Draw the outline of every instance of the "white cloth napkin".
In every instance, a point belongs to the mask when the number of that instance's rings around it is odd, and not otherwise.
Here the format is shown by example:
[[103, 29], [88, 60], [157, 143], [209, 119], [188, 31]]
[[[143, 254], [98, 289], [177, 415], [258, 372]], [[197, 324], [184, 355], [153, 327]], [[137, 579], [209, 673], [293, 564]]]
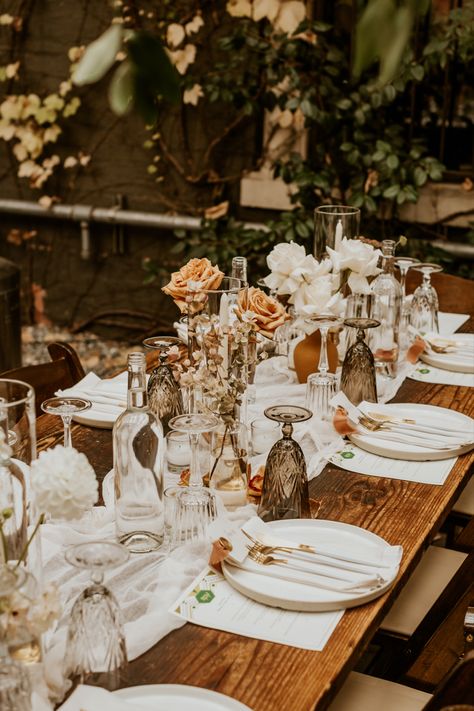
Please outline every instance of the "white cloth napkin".
[[143, 706], [123, 700], [118, 696], [102, 688], [84, 685], [79, 685], [64, 704], [59, 707], [58, 711], [145, 711], [150, 706]]
[[118, 417], [125, 408], [127, 401], [127, 373], [122, 373], [113, 378], [103, 380], [91, 372], [86, 375], [83, 379], [70, 388], [57, 391], [56, 395], [61, 396], [80, 397], [90, 400], [93, 406], [94, 413], [105, 413], [108, 415], [114, 415]]

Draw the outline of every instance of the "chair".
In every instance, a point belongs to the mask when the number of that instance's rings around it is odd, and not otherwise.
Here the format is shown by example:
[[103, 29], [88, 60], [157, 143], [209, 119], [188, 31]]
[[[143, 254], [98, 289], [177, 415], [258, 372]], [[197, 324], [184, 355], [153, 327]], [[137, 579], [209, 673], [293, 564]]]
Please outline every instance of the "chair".
[[470, 652], [459, 663], [435, 691], [433, 695], [400, 684], [358, 673], [352, 672], [336, 697], [329, 707], [329, 711], [392, 711], [439, 711], [459, 705], [464, 709], [474, 708], [474, 686], [473, 682], [474, 674], [474, 652]]
[[[459, 545], [465, 552], [430, 546], [390, 611], [383, 621], [373, 640], [376, 645], [380, 644], [382, 649], [370, 668], [370, 672], [394, 680], [405, 674], [436, 632], [442, 621], [446, 629], [451, 623], [450, 636], [451, 656], [447, 655], [442, 661], [445, 666], [442, 670], [444, 675], [456, 660], [456, 653], [462, 652], [462, 626], [460, 622], [474, 592], [474, 518], [463, 532]], [[437, 679], [430, 679], [429, 670], [425, 669], [419, 684], [426, 688], [434, 688]], [[416, 674], [409, 674], [410, 682], [416, 683]]]
[[84, 377], [85, 373], [75, 349], [63, 342], [56, 342], [48, 345], [48, 351], [53, 361], [36, 365], [26, 366], [10, 370], [0, 374], [0, 377], [21, 380], [31, 385], [35, 391], [36, 412], [37, 416], [41, 414], [41, 403], [54, 395], [57, 390], [71, 387]]

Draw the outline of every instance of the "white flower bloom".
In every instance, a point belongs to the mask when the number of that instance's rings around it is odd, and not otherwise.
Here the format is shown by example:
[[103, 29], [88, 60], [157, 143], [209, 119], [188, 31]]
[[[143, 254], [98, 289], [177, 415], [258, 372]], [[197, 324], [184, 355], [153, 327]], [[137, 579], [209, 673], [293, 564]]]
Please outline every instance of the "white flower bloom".
[[183, 49], [167, 52], [171, 60], [180, 74], [184, 75], [187, 69], [190, 64], [194, 63], [196, 54], [196, 46], [188, 43]]
[[177, 23], [173, 23], [168, 26], [167, 30], [166, 37], [167, 44], [171, 47], [178, 47], [185, 38], [185, 30], [183, 26]]
[[317, 277], [310, 283], [301, 288], [291, 297], [289, 301], [294, 304], [295, 310], [298, 315], [310, 316], [330, 313], [336, 315], [340, 313], [342, 304], [342, 296], [340, 292], [334, 293], [332, 275], [328, 274]]
[[329, 273], [331, 265], [328, 261], [320, 263], [311, 255], [306, 255], [305, 248], [294, 242], [277, 244], [267, 258], [267, 264], [271, 271], [264, 281], [269, 288], [277, 291], [281, 295], [288, 294], [293, 295], [298, 289], [303, 288], [319, 276]]
[[20, 118], [22, 106], [20, 102], [16, 96], [8, 96], [0, 105], [0, 113], [3, 118], [9, 121], [16, 120]]
[[94, 471], [85, 455], [72, 448], [66, 448], [61, 445], [41, 452], [38, 457], [31, 465], [31, 484], [36, 500], [38, 510], [49, 513], [54, 517], [73, 519], [79, 517], [93, 506], [97, 500], [98, 490], [98, 485]]
[[203, 97], [204, 95], [201, 85], [196, 83], [193, 87], [184, 91], [183, 98], [183, 102], [186, 104], [190, 104], [195, 106], [198, 104], [199, 98]]
[[193, 33], [197, 33], [202, 26], [204, 26], [204, 21], [201, 15], [197, 14], [192, 20], [185, 25], [185, 29], [187, 36]]
[[253, 9], [253, 19], [257, 22], [262, 19], [266, 18], [273, 23], [277, 16], [279, 12], [280, 8], [280, 4], [279, 0], [254, 0]]
[[248, 0], [229, 0], [226, 6], [226, 9], [229, 14], [234, 17], [252, 17], [252, 3]]
[[281, 4], [279, 13], [274, 24], [274, 27], [276, 31], [288, 34], [293, 34], [301, 22], [305, 19], [306, 13], [306, 8], [304, 3], [299, 0], [291, 0]]
[[9, 445], [6, 438], [3, 428], [0, 428], [0, 462], [10, 459], [12, 453], [12, 449]]
[[348, 281], [349, 286], [353, 293], [368, 293], [370, 288], [366, 277], [378, 275], [381, 270], [376, 266], [381, 256], [381, 251], [368, 244], [356, 239], [347, 240], [344, 236], [337, 251], [327, 247], [333, 267], [334, 273], [339, 273], [345, 270], [350, 270], [350, 275]]

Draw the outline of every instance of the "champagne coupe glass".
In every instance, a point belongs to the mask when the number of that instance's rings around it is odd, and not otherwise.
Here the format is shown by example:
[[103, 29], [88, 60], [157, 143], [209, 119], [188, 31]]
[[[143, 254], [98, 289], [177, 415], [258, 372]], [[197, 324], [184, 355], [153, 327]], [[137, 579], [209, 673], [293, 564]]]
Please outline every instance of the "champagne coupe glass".
[[438, 296], [436, 291], [431, 284], [431, 274], [442, 271], [442, 266], [432, 263], [419, 263], [412, 268], [422, 273], [423, 277], [422, 284], [414, 291], [411, 307], [410, 317], [411, 325], [420, 333], [424, 333], [439, 332], [438, 314], [439, 305]]
[[64, 447], [72, 447], [71, 432], [71, 423], [74, 414], [84, 411], [90, 408], [92, 403], [88, 400], [82, 398], [66, 397], [55, 397], [45, 400], [41, 405], [41, 409], [46, 413], [61, 417], [64, 429]]
[[20, 663], [14, 661], [9, 655], [7, 631], [8, 623], [8, 602], [13, 593], [25, 583], [26, 573], [22, 568], [13, 569], [3, 563], [0, 567], [0, 708], [4, 711], [31, 711], [30, 686], [28, 674], [25, 667]]
[[164, 435], [170, 431], [169, 422], [173, 417], [183, 414], [184, 408], [182, 394], [178, 383], [174, 377], [173, 370], [167, 360], [171, 346], [177, 346], [182, 343], [178, 337], [153, 337], [142, 340], [145, 348], [158, 350], [160, 363], [151, 373], [147, 387], [149, 407], [156, 416], [162, 423]]
[[343, 238], [351, 239], [355, 238], [359, 235], [360, 213], [360, 209], [352, 206], [336, 205], [323, 205], [316, 208], [314, 212], [314, 254], [318, 260], [322, 258], [326, 252], [327, 247], [334, 249], [338, 248]]
[[110, 690], [117, 689], [125, 680], [127, 665], [127, 654], [120, 610], [116, 598], [103, 583], [104, 571], [123, 565], [129, 558], [129, 552], [123, 545], [109, 541], [90, 541], [72, 546], [65, 553], [66, 561], [77, 568], [91, 571], [92, 583], [79, 596], [74, 603], [70, 613], [65, 662], [66, 675], [75, 682], [105, 687]]
[[169, 423], [170, 428], [179, 432], [186, 432], [190, 436], [191, 454], [189, 486], [183, 488], [176, 501], [176, 529], [173, 533], [172, 540], [172, 545], [177, 545], [186, 540], [200, 540], [204, 535], [207, 524], [216, 517], [216, 504], [215, 495], [203, 485], [199, 462], [199, 443], [201, 434], [213, 431], [219, 424], [218, 418], [211, 414], [199, 413], [192, 413], [174, 417]]
[[310, 517], [308, 486], [305, 457], [300, 446], [291, 436], [293, 431], [293, 423], [305, 421], [312, 417], [312, 412], [305, 408], [292, 405], [277, 405], [266, 409], [264, 413], [266, 417], [283, 424], [282, 431], [283, 437], [275, 443], [269, 452], [265, 466], [265, 474], [261, 499], [258, 511], [259, 516], [265, 521]]
[[348, 349], [343, 363], [341, 377], [341, 391], [345, 393], [349, 400], [356, 406], [363, 401], [377, 402], [376, 378], [374, 356], [364, 340], [365, 336], [365, 329], [378, 327], [381, 323], [375, 319], [365, 318], [350, 318], [344, 320], [344, 325], [357, 329], [357, 341]]

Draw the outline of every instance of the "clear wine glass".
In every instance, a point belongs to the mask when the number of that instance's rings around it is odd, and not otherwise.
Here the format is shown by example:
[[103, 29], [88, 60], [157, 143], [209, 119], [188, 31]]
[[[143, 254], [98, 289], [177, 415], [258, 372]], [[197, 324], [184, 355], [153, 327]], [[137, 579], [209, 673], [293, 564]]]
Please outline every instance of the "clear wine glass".
[[191, 454], [189, 486], [183, 488], [176, 501], [176, 528], [172, 535], [172, 546], [177, 545], [187, 540], [199, 540], [204, 536], [207, 524], [216, 517], [216, 502], [215, 495], [203, 485], [199, 462], [199, 449], [200, 435], [214, 430], [219, 424], [218, 418], [211, 414], [197, 413], [192, 413], [174, 417], [169, 423], [170, 428], [179, 432], [186, 432], [190, 436]]
[[54, 397], [46, 400], [41, 404], [41, 408], [45, 413], [61, 417], [63, 423], [64, 433], [64, 447], [72, 447], [71, 432], [71, 424], [74, 414], [84, 411], [90, 408], [92, 404], [90, 401], [82, 398], [66, 397]]
[[31, 692], [28, 674], [24, 666], [20, 663], [14, 661], [9, 655], [7, 631], [8, 623], [8, 600], [13, 594], [18, 589], [25, 583], [26, 573], [21, 567], [13, 571], [9, 566], [1, 564], [0, 569], [0, 708], [4, 711], [31, 711]]
[[414, 265], [419, 264], [420, 260], [419, 259], [405, 256], [399, 256], [394, 258], [394, 263], [398, 268], [400, 272], [400, 282], [402, 293], [402, 298], [404, 303], [406, 297], [406, 277], [408, 272], [410, 268], [414, 267]]
[[375, 364], [374, 357], [371, 350], [365, 342], [365, 329], [379, 327], [381, 322], [370, 318], [350, 318], [344, 320], [344, 325], [357, 329], [357, 340], [348, 350], [343, 363], [341, 377], [341, 390], [356, 407], [361, 401], [377, 402], [377, 394]]
[[292, 438], [293, 428], [293, 423], [303, 422], [311, 418], [312, 412], [305, 408], [292, 405], [277, 405], [266, 409], [263, 414], [270, 419], [282, 423], [282, 431], [283, 437], [275, 443], [269, 452], [265, 466], [265, 474], [261, 499], [258, 511], [259, 516], [265, 521], [298, 518], [310, 516], [308, 485], [305, 460], [303, 452], [299, 444]]
[[322, 407], [321, 411], [315, 414], [320, 416], [324, 419], [328, 417], [329, 409], [329, 401], [336, 392], [337, 386], [337, 376], [333, 373], [329, 372], [329, 367], [327, 351], [327, 339], [329, 328], [342, 325], [342, 319], [335, 315], [331, 314], [321, 314], [310, 318], [308, 321], [319, 329], [321, 334], [321, 343], [319, 360], [316, 373], [310, 374], [307, 379], [306, 401], [308, 405], [313, 401], [311, 393], [316, 390], [320, 393], [324, 393], [319, 402]]
[[432, 263], [419, 263], [412, 268], [422, 273], [423, 277], [422, 283], [414, 292], [411, 305], [410, 316], [411, 325], [420, 333], [439, 333], [439, 328], [438, 316], [439, 304], [437, 292], [431, 284], [431, 274], [443, 271], [442, 266]]
[[162, 423], [164, 435], [169, 432], [169, 421], [174, 417], [183, 414], [184, 408], [182, 394], [178, 383], [175, 378], [171, 367], [167, 360], [171, 347], [176, 346], [182, 343], [178, 337], [152, 337], [143, 340], [143, 344], [146, 348], [158, 351], [160, 363], [152, 372], [149, 379], [147, 389], [149, 406], [152, 411]]
[[122, 545], [109, 541], [91, 541], [72, 546], [65, 553], [66, 561], [77, 568], [91, 571], [92, 583], [79, 595], [71, 610], [68, 632], [65, 663], [66, 676], [75, 682], [105, 687], [110, 690], [118, 689], [125, 679], [127, 667], [127, 654], [120, 610], [116, 598], [103, 583], [104, 571], [123, 565], [129, 558], [129, 551]]

